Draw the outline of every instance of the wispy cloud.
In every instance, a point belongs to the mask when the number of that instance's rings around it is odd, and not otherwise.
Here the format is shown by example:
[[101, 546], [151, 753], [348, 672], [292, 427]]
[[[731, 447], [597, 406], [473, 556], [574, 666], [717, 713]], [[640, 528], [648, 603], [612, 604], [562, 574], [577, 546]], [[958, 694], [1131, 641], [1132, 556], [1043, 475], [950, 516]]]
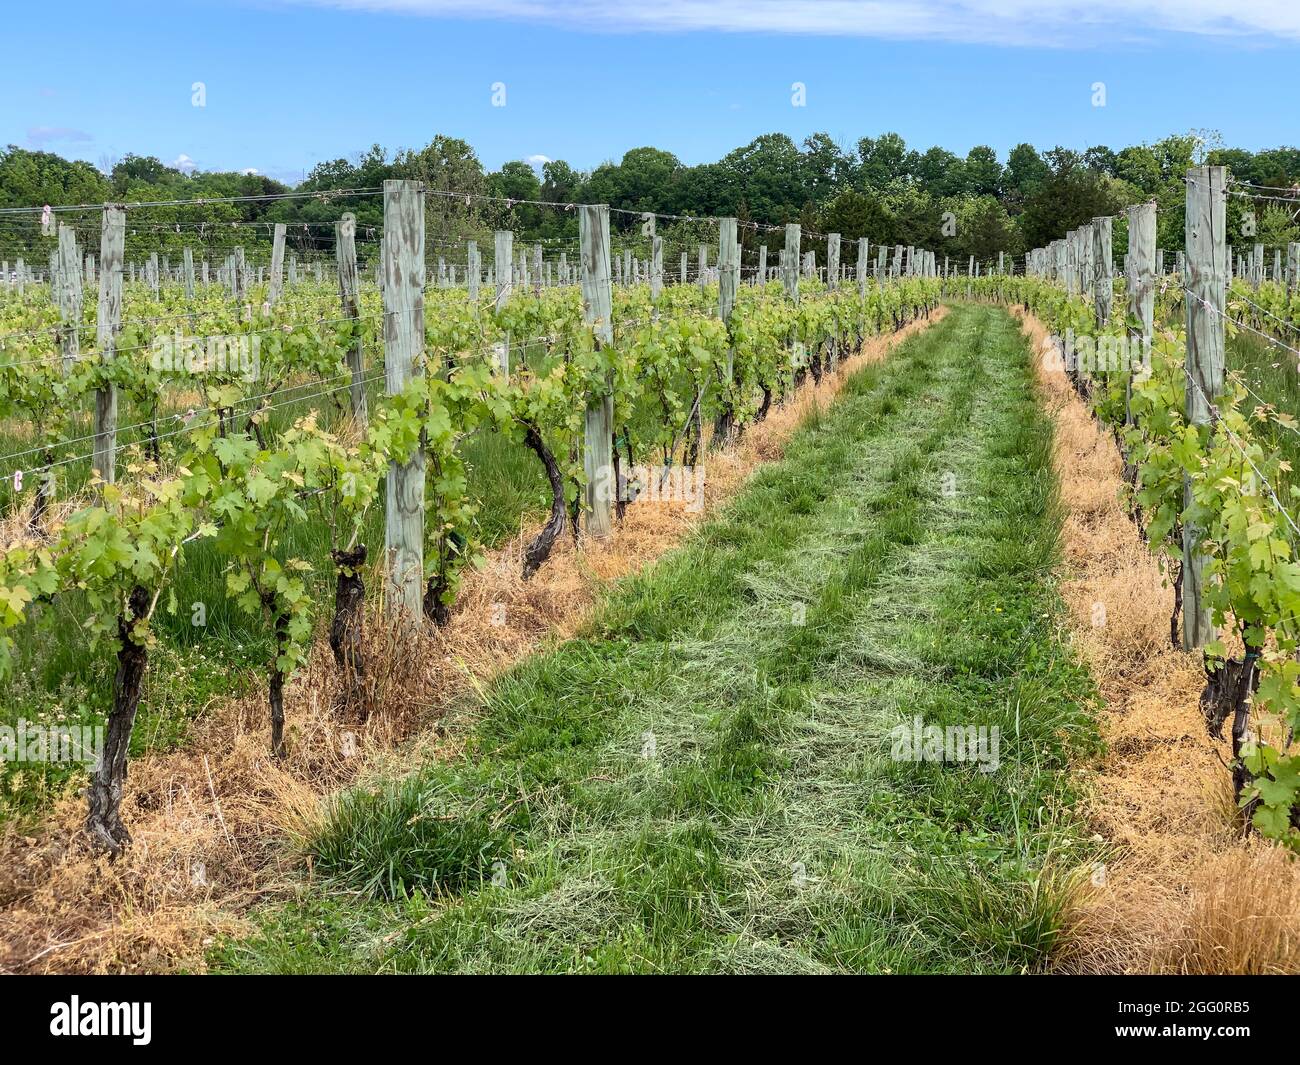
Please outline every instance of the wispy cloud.
[[171, 166], [183, 173], [188, 174], [194, 171], [197, 167], [195, 161], [185, 153], [180, 153], [176, 159], [172, 161]]
[[1300, 6], [1292, 0], [706, 0], [658, 0], [652, 3], [611, 4], [603, 0], [290, 0], [283, 1], [344, 9], [420, 16], [543, 22], [571, 28], [616, 32], [686, 32], [709, 31], [943, 40], [1006, 45], [1074, 45], [1148, 38], [1153, 32], [1174, 32], [1208, 36], [1257, 37], [1300, 40]]
[[29, 144], [36, 147], [56, 143], [84, 143], [93, 141], [93, 137], [90, 133], [69, 127], [47, 126], [34, 126], [27, 129], [27, 139]]
[[550, 157], [540, 154], [535, 154], [525, 157], [524, 161], [535, 168], [541, 168], [546, 164], [553, 161]]

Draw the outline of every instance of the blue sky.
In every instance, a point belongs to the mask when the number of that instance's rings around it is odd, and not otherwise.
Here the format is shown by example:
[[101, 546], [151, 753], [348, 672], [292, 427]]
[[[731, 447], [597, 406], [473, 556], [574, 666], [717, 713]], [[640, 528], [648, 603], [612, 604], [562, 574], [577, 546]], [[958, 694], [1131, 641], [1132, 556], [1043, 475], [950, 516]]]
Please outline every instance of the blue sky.
[[[466, 138], [490, 169], [516, 158], [562, 158], [583, 169], [646, 143], [669, 150], [688, 163], [707, 162], [765, 132], [784, 131], [797, 139], [822, 129], [843, 143], [895, 129], [915, 148], [938, 144], [962, 154], [974, 144], [989, 143], [1003, 155], [1014, 144], [1120, 147], [1195, 128], [1220, 130], [1226, 144], [1254, 149], [1296, 142], [1296, 71], [1300, 69], [1300, 6], [1293, 0], [1040, 0], [872, 0], [654, 0], [640, 7], [588, 0], [172, 0], [168, 3], [62, 0], [57, 11], [28, 3], [6, 10], [7, 60], [0, 70], [0, 141], [100, 162], [134, 152], [205, 169], [254, 169], [293, 182], [321, 160], [351, 155], [376, 142], [390, 148], [424, 146], [437, 132]], [[793, 83], [806, 85], [806, 107], [791, 106]], [[492, 85], [505, 84], [506, 107], [492, 107]], [[206, 86], [206, 107], [191, 105], [194, 82]], [[1097, 81], [1105, 84], [1105, 107], [1092, 105]]]

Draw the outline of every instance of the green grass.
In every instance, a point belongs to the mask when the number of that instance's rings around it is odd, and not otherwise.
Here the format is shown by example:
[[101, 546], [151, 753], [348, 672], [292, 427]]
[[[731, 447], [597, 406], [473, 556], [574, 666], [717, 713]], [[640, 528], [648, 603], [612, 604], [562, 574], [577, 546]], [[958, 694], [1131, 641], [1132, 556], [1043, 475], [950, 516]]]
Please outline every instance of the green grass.
[[[155, 622], [160, 644], [153, 652], [132, 744], [132, 757], [149, 750], [165, 750], [183, 742], [189, 725], [214, 699], [225, 698], [261, 684], [265, 664], [272, 652], [272, 641], [262, 622], [239, 612], [225, 594], [224, 560], [210, 543], [200, 541], [188, 547], [172, 587], [177, 608], [173, 614], [161, 608]], [[15, 658], [12, 678], [0, 694], [0, 724], [16, 725], [19, 719], [64, 725], [103, 724], [110, 702], [115, 661], [108, 647], [90, 648], [82, 623], [89, 613], [83, 596], [74, 592], [61, 595], [52, 605], [33, 608], [31, 621], [15, 631]], [[495, 432], [479, 431], [462, 445], [469, 470], [469, 489], [479, 508], [480, 532], [484, 542], [493, 547], [516, 534], [522, 523], [549, 507], [549, 491], [541, 465], [530, 451]], [[0, 821], [35, 817], [60, 793], [85, 781], [85, 768], [74, 764], [22, 764], [0, 762]], [[312, 562], [310, 594], [327, 608], [333, 599], [333, 577], [328, 529], [323, 521], [307, 521], [290, 529], [285, 539], [286, 554]], [[273, 413], [273, 426], [285, 428], [320, 401], [290, 402]], [[375, 545], [383, 544], [383, 507], [371, 513], [361, 541]], [[31, 445], [23, 438], [0, 434], [0, 453], [20, 451]], [[119, 423], [129, 426], [143, 419], [144, 414], [125, 401]], [[60, 474], [67, 485], [79, 484], [88, 471], [73, 465]], [[327, 403], [322, 423], [329, 427], [342, 413]], [[195, 624], [195, 604], [203, 604], [203, 625]]]
[[[726, 511], [672, 555], [616, 588], [585, 635], [522, 663], [492, 687], [465, 759], [340, 797], [310, 848], [315, 876], [295, 903], [261, 910], [257, 935], [221, 944], [211, 961], [218, 970], [253, 972], [1015, 972], [1042, 967], [1058, 937], [1069, 870], [1086, 859], [1068, 762], [1096, 746], [1091, 679], [1061, 643], [1055, 577], [1059, 516], [1050, 460], [1050, 426], [1036, 406], [1027, 348], [1011, 318], [996, 308], [957, 306], [945, 320], [854, 377], [832, 409], [804, 426], [779, 463], [762, 470]], [[891, 729], [920, 713], [928, 724], [998, 726], [1002, 739], [996, 772], [971, 763], [898, 761], [891, 757]]]

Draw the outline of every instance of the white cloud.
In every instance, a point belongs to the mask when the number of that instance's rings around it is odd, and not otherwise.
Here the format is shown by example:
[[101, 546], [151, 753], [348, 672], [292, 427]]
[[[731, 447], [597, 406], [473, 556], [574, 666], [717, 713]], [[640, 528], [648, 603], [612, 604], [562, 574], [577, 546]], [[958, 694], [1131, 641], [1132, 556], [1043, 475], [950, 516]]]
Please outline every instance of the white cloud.
[[535, 154], [525, 157], [524, 161], [535, 168], [540, 168], [553, 160], [551, 158], [541, 154]]
[[240, 169], [239, 173], [246, 176], [254, 176], [260, 173], [257, 168], [249, 167]]
[[187, 174], [191, 173], [197, 168], [197, 164], [186, 153], [182, 153], [169, 165], [173, 168]]
[[708, 0], [663, 0], [642, 4], [612, 4], [602, 0], [285, 0], [333, 8], [437, 17], [487, 18], [558, 24], [565, 27], [616, 32], [677, 32], [712, 31], [945, 40], [1010, 45], [1077, 45], [1131, 41], [1162, 31], [1215, 36], [1260, 36], [1300, 40], [1300, 5], [1291, 0]]

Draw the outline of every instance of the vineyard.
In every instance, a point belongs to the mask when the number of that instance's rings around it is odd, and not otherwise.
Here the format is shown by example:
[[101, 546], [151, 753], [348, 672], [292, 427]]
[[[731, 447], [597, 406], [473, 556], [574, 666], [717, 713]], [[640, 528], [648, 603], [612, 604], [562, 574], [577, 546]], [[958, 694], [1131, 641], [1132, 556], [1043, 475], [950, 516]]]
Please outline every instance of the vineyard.
[[570, 235], [535, 240], [501, 229], [488, 249], [439, 229], [440, 203], [475, 197], [407, 180], [319, 195], [301, 262], [282, 222], [246, 248], [234, 224], [143, 221], [184, 203], [4, 208], [0, 224], [26, 255], [0, 275], [0, 665], [11, 748], [97, 735], [97, 757], [0, 760], [0, 969], [16, 971], [461, 972], [1296, 972], [1300, 842], [1300, 560], [1295, 551], [1300, 247], [1230, 249], [1226, 202], [1285, 198], [1203, 165], [1187, 173], [1185, 248], [1158, 250], [1155, 202], [1091, 222], [1042, 249], [958, 263], [925, 249], [726, 217], [657, 215], [586, 204], [530, 204]]

